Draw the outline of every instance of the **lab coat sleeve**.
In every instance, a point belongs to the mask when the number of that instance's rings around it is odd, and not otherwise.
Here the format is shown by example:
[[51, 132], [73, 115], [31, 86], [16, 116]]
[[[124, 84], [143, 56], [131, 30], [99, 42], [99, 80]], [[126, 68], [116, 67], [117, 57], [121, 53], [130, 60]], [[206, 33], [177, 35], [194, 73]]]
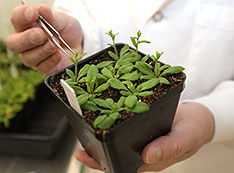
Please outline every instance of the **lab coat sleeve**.
[[223, 142], [234, 141], [234, 81], [225, 81], [221, 83], [214, 89], [214, 91], [209, 94], [202, 97], [197, 98], [193, 100], [192, 101], [200, 103], [206, 106], [213, 113], [215, 122], [215, 131], [214, 136], [211, 142], [217, 143], [219, 142]]
[[81, 25], [83, 33], [84, 40], [83, 41], [83, 53], [87, 53], [89, 55], [94, 53], [101, 49], [101, 41], [98, 26], [95, 22], [95, 21], [89, 12], [89, 11], [85, 3], [81, 0], [55, 0], [54, 4], [53, 6], [54, 10], [62, 12], [73, 17], [78, 20]]

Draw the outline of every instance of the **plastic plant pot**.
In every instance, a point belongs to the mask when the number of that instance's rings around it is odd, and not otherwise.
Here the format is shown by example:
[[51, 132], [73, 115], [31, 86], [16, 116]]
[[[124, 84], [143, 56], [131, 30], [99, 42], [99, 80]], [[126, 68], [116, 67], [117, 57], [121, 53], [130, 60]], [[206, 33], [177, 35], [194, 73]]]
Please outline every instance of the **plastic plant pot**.
[[[86, 151], [100, 164], [106, 173], [135, 173], [139, 167], [143, 164], [142, 156], [141, 154], [144, 147], [151, 141], [160, 136], [167, 134], [170, 130], [181, 93], [184, 87], [184, 80], [177, 85], [169, 89], [166, 94], [165, 94], [157, 100], [152, 103], [149, 111], [137, 114], [132, 117], [125, 120], [116, 126], [112, 127], [107, 133], [98, 134], [96, 130], [71, 108], [69, 104], [56, 94], [50, 84], [52, 76], [60, 78], [65, 73], [65, 69], [47, 77], [45, 81], [46, 84], [61, 104], [62, 109], [73, 129], [78, 139], [81, 143]], [[113, 48], [109, 47], [83, 60], [78, 63], [78, 67], [80, 67], [94, 59], [98, 58]], [[74, 71], [74, 64], [68, 68]], [[124, 44], [117, 44], [117, 47], [122, 47]], [[185, 80], [185, 74], [183, 73], [184, 78]]]
[[2, 123], [0, 129], [0, 154], [3, 155], [18, 156], [22, 156], [38, 158], [51, 158], [55, 156], [60, 146], [61, 141], [65, 138], [69, 125], [67, 119], [62, 114], [59, 108], [58, 102], [55, 98], [50, 95], [50, 92], [46, 86], [43, 83], [37, 87], [36, 98], [32, 101], [25, 102], [23, 110], [17, 114], [17, 116], [11, 120], [10, 128], [5, 128]]

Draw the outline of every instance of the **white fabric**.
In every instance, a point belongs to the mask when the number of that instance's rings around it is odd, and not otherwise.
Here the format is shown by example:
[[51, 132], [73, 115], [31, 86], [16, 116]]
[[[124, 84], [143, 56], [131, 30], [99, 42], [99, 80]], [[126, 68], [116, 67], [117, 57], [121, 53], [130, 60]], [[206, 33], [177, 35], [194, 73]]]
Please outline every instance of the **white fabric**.
[[[142, 39], [151, 41], [150, 45], [147, 44], [141, 45], [139, 49], [143, 52], [154, 54], [156, 50], [165, 52], [161, 61], [174, 65], [183, 65], [186, 69], [187, 78], [185, 90], [182, 95], [182, 100], [191, 100], [199, 102], [207, 106], [213, 112], [215, 120], [215, 135], [212, 142], [204, 148], [193, 157], [166, 170], [171, 173], [175, 172], [184, 173], [216, 173], [220, 172], [225, 173], [234, 172], [234, 149], [233, 145], [234, 141], [234, 82], [232, 81], [234, 76], [234, 0], [148, 0], [146, 1], [138, 0], [58, 0], [55, 3], [55, 9], [63, 11], [79, 20], [82, 26], [84, 34], [84, 52], [91, 54], [107, 46], [112, 40], [104, 33], [111, 29], [115, 32], [119, 32], [116, 42], [123, 42], [131, 44], [129, 37], [134, 36], [139, 28], [142, 32]], [[157, 11], [162, 11], [163, 19], [157, 20]]]

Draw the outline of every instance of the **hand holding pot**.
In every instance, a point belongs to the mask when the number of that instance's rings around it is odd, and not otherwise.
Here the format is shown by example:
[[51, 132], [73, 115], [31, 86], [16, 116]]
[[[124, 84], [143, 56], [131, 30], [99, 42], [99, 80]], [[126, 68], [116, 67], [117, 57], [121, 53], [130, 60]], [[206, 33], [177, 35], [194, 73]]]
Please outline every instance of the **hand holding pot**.
[[74, 49], [79, 50], [81, 53], [82, 47], [82, 39], [83, 41], [82, 31], [79, 22], [75, 19], [69, 16], [62, 13], [57, 12], [53, 13], [50, 8], [44, 5], [39, 6], [38, 8], [30, 5], [23, 5], [13, 9], [12, 14], [11, 21], [15, 29], [15, 33], [10, 36], [7, 41], [8, 47], [10, 50], [16, 53], [20, 53], [21, 58], [23, 62], [26, 66], [30, 67], [42, 73], [52, 73], [61, 69], [68, 65], [70, 63], [62, 52], [59, 51], [47, 37], [43, 30], [39, 28], [36, 22], [39, 14], [43, 16], [61, 35], [64, 40]]
[[[168, 135], [160, 137], [156, 139], [147, 145], [144, 149], [142, 155], [145, 164], [139, 168], [138, 172], [155, 171], [160, 171], [176, 163], [184, 160], [188, 158], [197, 152], [203, 145], [207, 143], [212, 139], [214, 132], [214, 121], [212, 113], [204, 106], [198, 103], [192, 102], [186, 102], [179, 104], [175, 117], [171, 132]], [[97, 169], [101, 170], [101, 168], [97, 162], [93, 159], [84, 151], [81, 151], [76, 154], [76, 159], [82, 162], [93, 169]]]

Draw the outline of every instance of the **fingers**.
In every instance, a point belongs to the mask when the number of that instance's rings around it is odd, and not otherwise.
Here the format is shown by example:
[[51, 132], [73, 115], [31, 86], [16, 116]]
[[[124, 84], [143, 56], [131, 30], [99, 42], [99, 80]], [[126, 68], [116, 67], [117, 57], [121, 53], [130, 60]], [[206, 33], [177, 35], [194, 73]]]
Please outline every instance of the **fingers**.
[[159, 172], [167, 168], [176, 163], [184, 160], [188, 158], [194, 154], [193, 152], [189, 152], [187, 153], [186, 153], [182, 156], [174, 160], [162, 161], [156, 162], [158, 163], [150, 164], [145, 164], [140, 167], [137, 172], [139, 173], [142, 172], [147, 172], [145, 171], [149, 172], [151, 171], [155, 172]]
[[62, 52], [58, 51], [56, 53], [48, 57], [44, 60], [40, 62], [37, 66], [32, 67], [32, 68], [41, 73], [50, 74], [56, 72], [57, 70], [56, 68], [60, 61], [61, 61], [62, 57], [61, 53]]
[[21, 58], [24, 64], [29, 67], [35, 67], [39, 65], [42, 61], [44, 61], [49, 57], [57, 52], [57, 50], [51, 41], [47, 41], [46, 43], [34, 49], [24, 52], [21, 54]]
[[101, 166], [92, 158], [87, 154], [88, 153], [84, 151], [80, 151], [76, 153], [76, 159], [83, 163], [87, 166], [93, 169], [102, 170]]
[[33, 6], [29, 5], [21, 5], [23, 6], [19, 6], [13, 9], [11, 17], [11, 21], [13, 25], [16, 32], [20, 32], [32, 27], [33, 23], [37, 21], [39, 13], [37, 8]]
[[35, 48], [45, 43], [47, 39], [47, 37], [43, 31], [43, 30], [37, 27], [36, 28], [32, 28], [20, 33], [16, 33], [8, 37], [7, 41], [7, 45], [10, 50], [17, 53], [21, 53], [25, 51], [29, 50], [33, 48]]

